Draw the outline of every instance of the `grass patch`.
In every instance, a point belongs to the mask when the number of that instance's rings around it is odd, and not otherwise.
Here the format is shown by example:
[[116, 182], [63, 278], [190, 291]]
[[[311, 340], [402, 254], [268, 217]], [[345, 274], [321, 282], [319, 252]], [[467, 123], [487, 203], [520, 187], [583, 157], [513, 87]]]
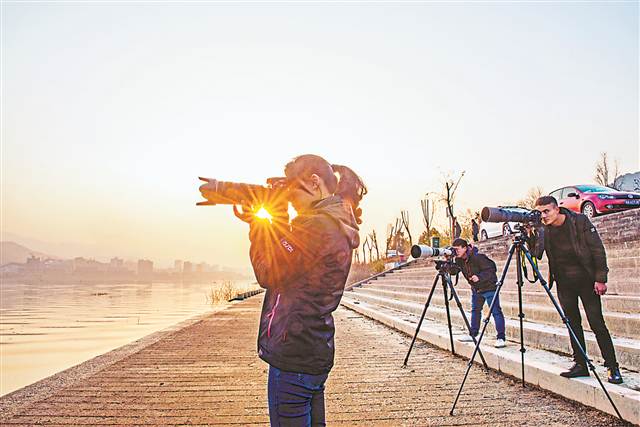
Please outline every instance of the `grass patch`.
[[239, 294], [253, 290], [259, 289], [261, 287], [256, 283], [239, 285], [234, 282], [229, 280], [224, 280], [221, 285], [216, 284], [212, 287], [207, 297], [208, 304], [217, 305], [225, 304], [230, 300], [234, 298]]

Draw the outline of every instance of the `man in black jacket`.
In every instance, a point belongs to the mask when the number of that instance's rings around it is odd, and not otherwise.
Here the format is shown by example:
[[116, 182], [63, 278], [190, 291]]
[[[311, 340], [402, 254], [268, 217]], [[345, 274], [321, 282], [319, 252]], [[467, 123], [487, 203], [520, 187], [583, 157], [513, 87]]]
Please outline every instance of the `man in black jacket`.
[[466, 240], [458, 238], [453, 241], [452, 245], [456, 252], [455, 262], [460, 267], [463, 274], [469, 283], [472, 289], [471, 311], [471, 328], [470, 333], [474, 338], [479, 332], [482, 309], [485, 302], [490, 307], [495, 297], [496, 300], [491, 313], [494, 319], [497, 336], [495, 344], [495, 348], [501, 348], [506, 346], [505, 339], [505, 322], [500, 304], [499, 297], [496, 293], [497, 286], [496, 265], [490, 258], [483, 254], [479, 253], [478, 249], [468, 244]]
[[[619, 384], [623, 382], [619, 370], [611, 337], [602, 314], [601, 296], [607, 292], [607, 276], [608, 270], [605, 249], [596, 229], [585, 215], [578, 214], [558, 206], [556, 199], [551, 196], [544, 196], [537, 199], [535, 209], [541, 212], [541, 220], [545, 226], [544, 245], [549, 264], [549, 283], [557, 282], [557, 293], [560, 304], [582, 348], [586, 349], [578, 302], [578, 298], [582, 299], [583, 306], [590, 326], [596, 337], [597, 342], [608, 369], [608, 382]], [[586, 361], [573, 339], [571, 341], [575, 364], [567, 371], [560, 374], [569, 378], [589, 375]]]

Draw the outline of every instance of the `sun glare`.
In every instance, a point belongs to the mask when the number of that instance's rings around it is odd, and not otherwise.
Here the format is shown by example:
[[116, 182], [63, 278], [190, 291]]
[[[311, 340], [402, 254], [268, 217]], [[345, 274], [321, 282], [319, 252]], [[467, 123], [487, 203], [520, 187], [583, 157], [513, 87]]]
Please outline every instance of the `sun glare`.
[[267, 219], [271, 220], [272, 217], [270, 213], [263, 207], [261, 207], [255, 214], [256, 217], [263, 219]]

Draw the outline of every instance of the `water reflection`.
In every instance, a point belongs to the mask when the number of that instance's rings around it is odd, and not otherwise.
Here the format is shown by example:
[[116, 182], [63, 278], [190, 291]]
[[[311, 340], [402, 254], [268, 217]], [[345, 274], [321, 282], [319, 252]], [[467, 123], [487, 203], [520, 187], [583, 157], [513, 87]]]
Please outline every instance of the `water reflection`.
[[[103, 284], [97, 285], [36, 283], [32, 284], [1, 284], [0, 293], [0, 395], [3, 395], [159, 330], [212, 309], [206, 298], [214, 287], [222, 284], [205, 284], [187, 283]], [[236, 287], [245, 287], [250, 282], [235, 282]]]

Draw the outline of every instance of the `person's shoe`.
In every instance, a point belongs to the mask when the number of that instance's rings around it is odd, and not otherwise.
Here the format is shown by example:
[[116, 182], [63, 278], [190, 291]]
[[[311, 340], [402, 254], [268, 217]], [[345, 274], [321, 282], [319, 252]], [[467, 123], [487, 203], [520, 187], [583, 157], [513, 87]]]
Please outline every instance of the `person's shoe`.
[[564, 372], [560, 373], [560, 375], [567, 378], [571, 378], [588, 376], [590, 375], [588, 370], [587, 367], [578, 363], [575, 363], [569, 370]]
[[620, 371], [618, 367], [614, 367], [616, 368], [609, 368], [607, 369], [608, 377], [608, 382], [611, 383], [615, 384], [619, 384], [623, 383], [623, 380], [621, 376]]
[[497, 348], [502, 348], [506, 347], [506, 343], [504, 339], [497, 339], [495, 342], [494, 347]]
[[459, 338], [460, 343], [461, 342], [474, 342], [474, 338], [472, 336], [468, 335], [465, 335]]

